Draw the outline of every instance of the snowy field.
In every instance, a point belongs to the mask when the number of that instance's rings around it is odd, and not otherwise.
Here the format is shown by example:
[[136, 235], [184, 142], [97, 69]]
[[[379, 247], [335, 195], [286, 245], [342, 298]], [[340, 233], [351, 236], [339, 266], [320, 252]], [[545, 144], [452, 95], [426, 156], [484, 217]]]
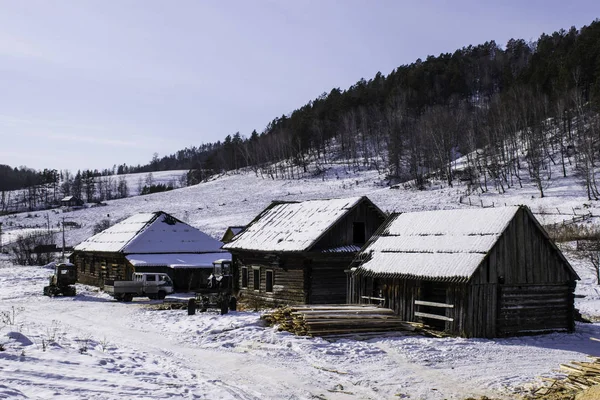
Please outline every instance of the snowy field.
[[[208, 313], [188, 316], [186, 311], [158, 311], [149, 309], [154, 302], [138, 300], [128, 304], [118, 303], [89, 287], [79, 286], [76, 298], [48, 298], [41, 295], [50, 271], [41, 267], [12, 267], [5, 256], [0, 262], [0, 344], [6, 348], [0, 354], [0, 398], [140, 399], [167, 398], [246, 399], [463, 399], [471, 395], [510, 399], [540, 383], [541, 376], [556, 376], [559, 363], [584, 359], [588, 354], [600, 356], [600, 344], [589, 337], [600, 338], [600, 324], [578, 324], [576, 334], [556, 334], [493, 340], [449, 338], [437, 339], [413, 336], [373, 339], [366, 341], [343, 340], [335, 342], [294, 336], [262, 325], [259, 312], [238, 312], [223, 316]], [[116, 222], [138, 212], [165, 211], [219, 239], [228, 226], [247, 224], [273, 200], [296, 200], [366, 195], [384, 211], [465, 208], [465, 185], [446, 186], [438, 183], [425, 190], [387, 188], [382, 176], [374, 171], [352, 172], [332, 164], [325, 175], [295, 181], [263, 179], [252, 173], [231, 174], [194, 186], [157, 194], [111, 201], [105, 206], [66, 212], [33, 212], [0, 217], [4, 229], [14, 238], [23, 227], [45, 226], [48, 217], [54, 227], [64, 218], [83, 227], [65, 231], [67, 245], [74, 245], [91, 236], [94, 224], [104, 219]], [[528, 204], [534, 213], [556, 211], [555, 215], [539, 215], [544, 224], [571, 218], [573, 213], [600, 214], [598, 202], [588, 202], [583, 189], [571, 178], [556, 178], [543, 199], [527, 181], [523, 189], [511, 189], [505, 194], [470, 195], [472, 205]], [[588, 262], [569, 250], [565, 253], [582, 278], [576, 289], [576, 306], [586, 315], [600, 318], [600, 291]], [[586, 224], [598, 224], [599, 217], [593, 217]]]
[[494, 340], [449, 338], [439, 339], [414, 336], [381, 338], [366, 341], [344, 340], [329, 342], [322, 339], [299, 337], [262, 325], [259, 312], [236, 312], [223, 316], [210, 312], [188, 316], [185, 310], [156, 311], [150, 308], [157, 301], [137, 300], [130, 304], [116, 302], [90, 287], [79, 285], [76, 298], [47, 298], [41, 294], [50, 270], [39, 267], [15, 267], [5, 264], [0, 269], [0, 312], [5, 313], [0, 332], [0, 342], [6, 348], [0, 354], [0, 398], [118, 399], [188, 398], [225, 399], [462, 399], [468, 396], [486, 396], [508, 399], [531, 388], [543, 376], [552, 376], [560, 363], [584, 359], [587, 354], [600, 355], [600, 343], [588, 339], [600, 336], [600, 324], [578, 324], [575, 334], [555, 334]]

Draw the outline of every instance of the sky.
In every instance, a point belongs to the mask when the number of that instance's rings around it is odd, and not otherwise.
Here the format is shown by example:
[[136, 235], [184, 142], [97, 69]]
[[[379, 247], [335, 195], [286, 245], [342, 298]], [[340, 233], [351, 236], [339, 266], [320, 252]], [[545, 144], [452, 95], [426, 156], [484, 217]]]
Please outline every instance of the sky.
[[510, 0], [503, 1], [323, 0], [222, 0], [159, 1], [151, 0], [88, 1], [84, 0], [22, 1], [0, 0], [0, 164], [38, 169], [103, 169], [122, 164], [133, 165], [148, 163], [155, 152], [161, 157], [185, 148], [219, 140], [237, 132], [248, 137], [254, 128], [260, 133], [272, 119], [288, 113], [336, 87], [344, 90], [362, 78], [370, 79], [379, 71], [386, 75], [402, 64], [492, 40], [503, 46], [510, 38], [537, 39], [540, 34], [589, 24], [600, 15], [600, 1]]

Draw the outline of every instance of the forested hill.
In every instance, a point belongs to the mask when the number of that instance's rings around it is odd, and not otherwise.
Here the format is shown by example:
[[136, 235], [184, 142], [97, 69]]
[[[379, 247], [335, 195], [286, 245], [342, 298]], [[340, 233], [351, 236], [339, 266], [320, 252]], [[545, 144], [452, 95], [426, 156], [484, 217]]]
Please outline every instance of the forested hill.
[[362, 79], [346, 90], [333, 89], [288, 114], [272, 120], [262, 132], [235, 133], [218, 142], [185, 149], [161, 158], [155, 156], [149, 164], [142, 166], [114, 166], [112, 172], [127, 173], [190, 168], [188, 183], [196, 183], [215, 173], [245, 167], [273, 176], [298, 177], [307, 172], [308, 162], [344, 161], [357, 166], [377, 169], [395, 181], [414, 180], [422, 183], [431, 172], [441, 173], [450, 185], [455, 172], [451, 164], [457, 156], [471, 153], [476, 149], [484, 149], [469, 161], [468, 178], [482, 174], [486, 186], [489, 180], [501, 189], [514, 184], [513, 176], [519, 177], [519, 150], [527, 154], [527, 168], [532, 180], [542, 180], [546, 162], [575, 162], [587, 169], [587, 180], [594, 178], [595, 165], [599, 162], [596, 113], [600, 106], [600, 20], [578, 30], [574, 28], [543, 35], [533, 42], [513, 38], [503, 47], [492, 41], [401, 66], [386, 76], [380, 73], [368, 80]]
[[[585, 145], [584, 133], [593, 133], [595, 128], [585, 121], [600, 107], [600, 20], [578, 30], [574, 28], [541, 35], [535, 43], [513, 38], [503, 47], [492, 41], [401, 66], [386, 76], [380, 73], [368, 80], [362, 79], [346, 90], [333, 89], [287, 115], [273, 119], [262, 133], [253, 132], [247, 135], [235, 134], [220, 142], [180, 151], [173, 155], [158, 159], [144, 168], [193, 168], [197, 170], [196, 180], [213, 172], [249, 166], [256, 168], [265, 167], [277, 161], [290, 160], [301, 173], [308, 159], [317, 160], [337, 157], [384, 171], [397, 180], [413, 179], [422, 180], [427, 171], [443, 171], [450, 183], [452, 178], [451, 161], [459, 154], [467, 154], [478, 148], [488, 150], [482, 160], [473, 160], [474, 165], [494, 179], [507, 181], [519, 146], [531, 147], [529, 165], [534, 175], [543, 173], [543, 165], [558, 149], [563, 162]], [[549, 129], [555, 129], [555, 141], [548, 141], [545, 135]], [[508, 143], [514, 143], [511, 149], [506, 149]], [[578, 120], [579, 127], [572, 126]]]

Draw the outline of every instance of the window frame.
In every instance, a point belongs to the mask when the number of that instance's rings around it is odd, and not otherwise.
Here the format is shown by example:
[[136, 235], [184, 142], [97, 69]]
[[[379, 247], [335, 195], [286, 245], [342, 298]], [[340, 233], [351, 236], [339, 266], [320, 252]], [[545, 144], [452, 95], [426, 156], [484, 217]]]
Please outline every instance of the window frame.
[[[261, 272], [260, 267], [253, 267], [253, 290], [258, 292], [259, 290], [260, 292], [260, 284]], [[258, 280], [257, 278], [258, 276]]]
[[246, 289], [248, 289], [249, 276], [248, 267], [244, 266], [241, 269], [241, 288]]
[[[264, 272], [266, 273], [265, 278], [265, 292], [269, 293], [273, 293], [274, 283], [274, 270], [272, 269], [268, 269]], [[269, 273], [270, 275], [270, 280], [269, 277]]]
[[[365, 244], [367, 240], [366, 227], [366, 223], [361, 221], [357, 221], [352, 223], [353, 230], [352, 243], [355, 245], [361, 245], [361, 246]], [[359, 227], [362, 227], [362, 232], [359, 234], [361, 235], [362, 241], [357, 240], [357, 232]]]

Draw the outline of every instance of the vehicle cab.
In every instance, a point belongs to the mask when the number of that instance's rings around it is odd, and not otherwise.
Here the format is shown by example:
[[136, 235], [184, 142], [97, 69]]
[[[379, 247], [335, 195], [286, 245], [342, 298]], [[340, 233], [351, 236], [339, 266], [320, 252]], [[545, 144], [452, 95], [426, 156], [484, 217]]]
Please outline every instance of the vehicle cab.
[[162, 273], [151, 273], [142, 272], [138, 273], [133, 273], [133, 281], [139, 282], [143, 282], [145, 286], [153, 286], [160, 287], [168, 293], [172, 293], [174, 284], [168, 274]]

